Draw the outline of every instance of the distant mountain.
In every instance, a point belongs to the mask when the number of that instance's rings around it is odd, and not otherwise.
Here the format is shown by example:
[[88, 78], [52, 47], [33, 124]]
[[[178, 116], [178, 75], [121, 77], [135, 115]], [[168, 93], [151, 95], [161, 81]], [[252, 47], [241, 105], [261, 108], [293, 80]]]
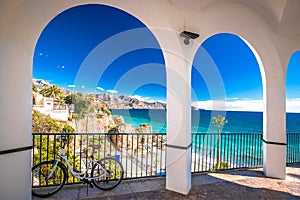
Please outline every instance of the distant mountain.
[[[107, 93], [102, 93], [104, 94], [95, 94], [95, 102], [102, 102], [106, 104], [109, 109], [166, 109], [167, 105], [166, 103], [149, 101], [145, 101], [132, 97], [123, 95], [119, 96], [118, 97]], [[50, 85], [50, 83], [41, 79], [33, 79], [33, 83], [36, 87], [38, 91], [39, 91], [44, 88], [44, 85]], [[68, 89], [61, 88], [62, 91], [67, 95], [71, 94], [71, 91], [67, 90]], [[193, 106], [192, 106], [190, 107], [194, 110], [198, 110], [199, 109]]]
[[42, 79], [33, 79], [32, 82], [38, 90], [39, 90], [43, 89], [44, 85], [50, 85], [50, 83]]
[[126, 96], [122, 95], [118, 97], [105, 93], [103, 94], [97, 94], [95, 95], [95, 99], [96, 101], [105, 103], [111, 109], [166, 109], [166, 105], [165, 103], [157, 102], [150, 102], [139, 100], [139, 99], [128, 96]]
[[[32, 79], [32, 83], [35, 87], [37, 90], [38, 91], [42, 91], [40, 90], [45, 89], [45, 87], [53, 85], [48, 82], [42, 79]], [[63, 88], [58, 88], [66, 95], [72, 94], [71, 93], [71, 91], [67, 89]]]

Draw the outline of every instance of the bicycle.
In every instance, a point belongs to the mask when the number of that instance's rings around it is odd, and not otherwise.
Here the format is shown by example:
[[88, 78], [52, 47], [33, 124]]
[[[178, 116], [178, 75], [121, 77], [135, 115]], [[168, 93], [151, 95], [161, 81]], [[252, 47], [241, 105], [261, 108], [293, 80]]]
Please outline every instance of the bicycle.
[[[123, 178], [124, 172], [122, 164], [116, 159], [111, 157], [107, 157], [103, 158], [98, 161], [94, 161], [94, 149], [101, 147], [98, 145], [89, 145], [89, 147], [93, 147], [93, 151], [91, 156], [87, 157], [87, 161], [85, 164], [85, 169], [83, 172], [79, 172], [73, 169], [65, 153], [64, 149], [67, 142], [66, 136], [62, 135], [61, 138], [62, 143], [60, 152], [57, 159], [49, 161], [45, 161], [38, 164], [32, 167], [32, 195], [38, 197], [48, 197], [56, 193], [64, 186], [67, 179], [67, 173], [68, 171], [66, 167], [62, 162], [63, 159], [68, 167], [72, 175], [76, 178], [80, 179], [84, 183], [88, 183], [91, 187], [93, 183], [93, 185], [100, 189], [105, 190], [110, 190], [114, 188], [119, 185]], [[87, 155], [87, 150], [85, 149], [84, 153]]]

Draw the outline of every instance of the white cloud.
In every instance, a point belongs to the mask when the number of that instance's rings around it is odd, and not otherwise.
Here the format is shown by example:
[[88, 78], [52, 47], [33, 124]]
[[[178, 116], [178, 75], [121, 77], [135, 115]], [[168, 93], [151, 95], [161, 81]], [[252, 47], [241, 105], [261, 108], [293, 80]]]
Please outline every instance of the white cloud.
[[156, 102], [162, 103], [166, 104], [167, 102], [164, 100], [156, 100]]
[[106, 91], [112, 94], [115, 94], [119, 92], [116, 90], [108, 90]]
[[47, 57], [48, 59], [49, 55], [47, 54], [43, 54], [45, 53], [41, 52], [37, 54], [42, 57]]
[[84, 84], [83, 86], [82, 84], [81, 88], [85, 88]]
[[134, 98], [135, 98], [141, 101], [149, 101], [149, 98], [151, 97], [143, 97], [139, 95], [134, 95], [129, 97]]
[[237, 97], [233, 97], [231, 98], [226, 98], [227, 101], [236, 100], [240, 99]]
[[220, 100], [210, 100], [193, 102], [192, 105], [196, 107], [208, 110], [217, 110], [236, 111], [263, 111], [263, 100], [240, 99], [236, 98], [230, 98], [232, 99]]
[[[216, 110], [237, 111], [263, 111], [263, 100], [243, 99], [233, 98], [229, 98], [231, 99], [221, 100], [210, 100], [193, 102], [192, 105], [193, 106], [204, 109], [211, 110]], [[299, 113], [300, 113], [300, 98], [293, 98], [291, 99], [287, 99], [286, 102], [286, 112]]]
[[68, 85], [69, 88], [75, 88], [75, 87], [74, 83], [73, 85]]
[[63, 65], [58, 65], [57, 67], [60, 69], [64, 69], [66, 67]]
[[300, 113], [300, 98], [294, 98], [290, 99], [287, 99], [286, 102], [286, 112]]
[[96, 87], [98, 90], [105, 91], [105, 89], [100, 87]]
[[134, 95], [129, 97], [134, 98], [135, 98], [139, 100], [140, 101], [145, 101], [149, 103], [153, 103], [157, 102], [162, 103], [166, 103], [168, 102], [158, 99], [151, 99], [151, 97], [145, 97], [138, 95]]
[[145, 101], [151, 103], [159, 102], [160, 103], [166, 103], [166, 101], [160, 100], [151, 99], [151, 97], [145, 97], [138, 95], [134, 95], [129, 97], [134, 98], [135, 98], [141, 101]]

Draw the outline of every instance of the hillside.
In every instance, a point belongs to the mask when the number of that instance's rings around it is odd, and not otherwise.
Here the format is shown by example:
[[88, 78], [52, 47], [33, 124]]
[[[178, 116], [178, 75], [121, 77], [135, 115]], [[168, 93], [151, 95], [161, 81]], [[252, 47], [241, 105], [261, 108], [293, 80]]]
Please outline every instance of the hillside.
[[[97, 94], [92, 94], [88, 93], [90, 94], [83, 94], [84, 96], [91, 95], [95, 98], [93, 98], [94, 102], [91, 104], [104, 103], [108, 109], [162, 109], [166, 110], [167, 109], [167, 105], [166, 103], [150, 101], [145, 101], [129, 96], [122, 95], [118, 96], [115, 96], [107, 93]], [[44, 89], [50, 86], [51, 86], [51, 84], [41, 79], [34, 79], [33, 78], [32, 83], [37, 93]], [[59, 90], [63, 93], [65, 97], [69, 95], [74, 94], [70, 90], [58, 87]], [[191, 106], [191, 110], [195, 110], [202, 109], [193, 106]], [[34, 90], [33, 93], [35, 93]]]
[[122, 95], [118, 97], [105, 93], [103, 94], [96, 94], [95, 97], [95, 101], [102, 102], [106, 104], [108, 108], [113, 109], [166, 109], [166, 105], [165, 103], [157, 102], [152, 102], [142, 101], [136, 98], [131, 97]]

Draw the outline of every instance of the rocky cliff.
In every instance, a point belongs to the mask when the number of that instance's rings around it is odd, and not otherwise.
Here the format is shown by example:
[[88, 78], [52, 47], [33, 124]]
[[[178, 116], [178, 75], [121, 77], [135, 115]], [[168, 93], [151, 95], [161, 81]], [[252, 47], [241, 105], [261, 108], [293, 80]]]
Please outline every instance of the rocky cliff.
[[106, 104], [108, 108], [113, 109], [166, 109], [166, 105], [165, 103], [157, 102], [149, 102], [140, 100], [136, 98], [131, 97], [122, 95], [118, 97], [109, 94], [103, 93], [105, 94], [96, 94], [95, 96], [95, 100]]
[[75, 128], [75, 132], [80, 133], [152, 133], [152, 126], [149, 124], [142, 124], [138, 127], [134, 127], [133, 125], [125, 123], [123, 118], [120, 116], [102, 115], [100, 116], [96, 114], [92, 113], [91, 113], [87, 115], [82, 119], [78, 120], [74, 119], [70, 123], [71, 126]]

